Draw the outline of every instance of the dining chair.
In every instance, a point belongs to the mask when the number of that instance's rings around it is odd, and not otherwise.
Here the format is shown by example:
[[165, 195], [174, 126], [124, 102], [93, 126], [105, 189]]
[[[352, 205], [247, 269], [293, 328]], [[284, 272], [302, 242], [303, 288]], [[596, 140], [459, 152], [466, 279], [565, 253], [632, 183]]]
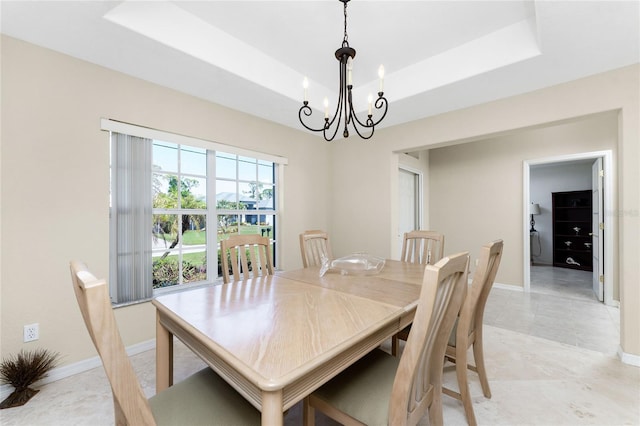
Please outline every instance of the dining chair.
[[331, 261], [333, 257], [329, 239], [329, 234], [321, 230], [307, 230], [299, 235], [300, 245], [303, 267], [306, 268], [312, 266], [321, 266], [323, 257]]
[[316, 408], [344, 425], [416, 425], [427, 412], [432, 425], [443, 425], [441, 392], [445, 350], [451, 330], [462, 303], [467, 282], [469, 256], [466, 252], [444, 258], [436, 264], [426, 266], [420, 295], [413, 323], [413, 328], [401, 357], [391, 355], [379, 349], [375, 349], [304, 399], [303, 408], [303, 419], [306, 426], [314, 425]]
[[[456, 373], [459, 393], [443, 387], [443, 393], [458, 399], [463, 403], [468, 424], [472, 426], [476, 424], [467, 378], [467, 369], [478, 373], [484, 397], [491, 398], [491, 394], [484, 362], [483, 343], [483, 316], [486, 303], [500, 264], [503, 251], [503, 240], [496, 240], [481, 247], [477, 266], [458, 318], [451, 333], [446, 351], [446, 359], [456, 364]], [[475, 366], [467, 363], [467, 351], [470, 346], [473, 346]]]
[[[421, 230], [414, 230], [404, 234], [401, 256], [401, 261], [405, 262], [423, 264], [434, 264], [442, 258], [444, 251], [444, 235], [435, 231]], [[410, 332], [411, 324], [392, 337], [392, 355], [398, 355], [399, 351], [400, 340], [406, 341]]]
[[434, 264], [443, 257], [444, 249], [444, 235], [435, 231], [423, 230], [414, 230], [404, 234], [401, 256], [400, 260], [404, 262], [424, 264]]
[[223, 282], [228, 284], [231, 280], [230, 271], [233, 275], [233, 281], [239, 281], [263, 275], [273, 275], [271, 247], [269, 238], [254, 234], [249, 235], [233, 235], [226, 239], [220, 241], [221, 251]]
[[161, 392], [147, 399], [136, 375], [126, 351], [118, 329], [109, 296], [106, 281], [95, 277], [82, 262], [72, 261], [70, 265], [73, 287], [81, 313], [90, 336], [100, 357], [111, 387], [114, 404], [115, 425], [183, 425], [210, 424], [259, 425], [261, 420], [260, 413], [243, 397], [208, 367], [201, 370]]

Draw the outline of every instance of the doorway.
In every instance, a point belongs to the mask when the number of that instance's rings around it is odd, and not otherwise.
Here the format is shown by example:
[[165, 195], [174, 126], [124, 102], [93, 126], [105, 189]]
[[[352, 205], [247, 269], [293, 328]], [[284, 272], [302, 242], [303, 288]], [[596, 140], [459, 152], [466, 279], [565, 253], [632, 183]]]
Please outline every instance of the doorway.
[[[611, 211], [613, 181], [606, 176], [612, 176], [612, 151], [599, 151], [593, 152], [525, 161], [523, 169], [523, 208], [525, 215], [523, 239], [524, 245], [524, 291], [531, 292], [532, 267], [537, 274], [543, 270], [534, 266], [536, 257], [540, 260], [541, 248], [545, 246], [539, 234], [532, 232], [536, 218], [542, 218], [546, 209], [547, 221], [551, 221], [550, 200], [534, 199], [543, 197], [531, 187], [532, 172], [540, 169], [548, 171], [561, 168], [580, 167], [587, 176], [582, 178], [582, 189], [590, 189], [593, 193], [593, 227], [589, 234], [593, 240], [593, 272], [579, 274], [571, 280], [576, 281], [586, 281], [587, 289], [593, 288], [596, 297], [608, 305], [614, 305], [613, 296], [612, 274], [613, 232], [605, 232], [612, 227], [608, 219], [602, 212]], [[550, 266], [543, 272], [548, 276], [550, 271], [554, 270], [563, 276], [568, 272], [558, 268], [553, 268], [550, 259], [551, 237], [550, 232], [551, 222], [546, 225], [546, 257], [541, 259], [540, 264]], [[536, 212], [532, 217], [530, 205], [537, 204]], [[541, 203], [545, 207], [538, 209]], [[546, 224], [540, 224], [544, 228]]]
[[400, 253], [404, 234], [406, 232], [422, 228], [422, 173], [418, 171], [407, 168], [403, 166], [398, 169], [399, 218], [398, 223], [398, 253]]

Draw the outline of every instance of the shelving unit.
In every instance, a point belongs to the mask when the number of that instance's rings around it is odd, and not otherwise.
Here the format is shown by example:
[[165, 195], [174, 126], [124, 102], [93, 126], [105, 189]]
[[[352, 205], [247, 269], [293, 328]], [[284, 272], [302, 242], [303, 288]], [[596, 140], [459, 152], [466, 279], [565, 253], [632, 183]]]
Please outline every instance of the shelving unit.
[[592, 190], [559, 192], [552, 193], [553, 227], [553, 266], [592, 271], [592, 238], [590, 234], [592, 230]]

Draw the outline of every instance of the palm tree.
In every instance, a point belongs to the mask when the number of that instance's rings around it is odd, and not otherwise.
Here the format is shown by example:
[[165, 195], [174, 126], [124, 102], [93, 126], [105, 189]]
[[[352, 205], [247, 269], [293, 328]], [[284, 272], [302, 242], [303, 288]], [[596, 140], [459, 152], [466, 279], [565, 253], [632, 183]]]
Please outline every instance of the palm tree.
[[[173, 175], [167, 175], [163, 177], [168, 181], [168, 190], [165, 192], [155, 191], [153, 203], [153, 208], [166, 209], [173, 209], [177, 208], [188, 209], [197, 209], [202, 210], [206, 209], [206, 201], [198, 198], [192, 193], [192, 188], [200, 184], [196, 179], [183, 178], [179, 181], [177, 176]], [[169, 214], [156, 216], [156, 222], [153, 233], [156, 239], [162, 231], [162, 238], [167, 234], [174, 234], [175, 238], [167, 250], [159, 259], [164, 259], [169, 255], [171, 250], [177, 246], [182, 235], [192, 226], [201, 229], [205, 227], [205, 215], [185, 214], [182, 215], [182, 221], [173, 215]]]

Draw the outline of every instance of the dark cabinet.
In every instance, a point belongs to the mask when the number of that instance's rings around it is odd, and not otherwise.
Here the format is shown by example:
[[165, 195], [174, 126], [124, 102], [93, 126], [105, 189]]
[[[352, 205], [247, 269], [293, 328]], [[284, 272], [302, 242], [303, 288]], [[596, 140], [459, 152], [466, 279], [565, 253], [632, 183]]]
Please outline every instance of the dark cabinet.
[[592, 271], [592, 234], [592, 190], [560, 192], [552, 193], [553, 247], [553, 266]]

